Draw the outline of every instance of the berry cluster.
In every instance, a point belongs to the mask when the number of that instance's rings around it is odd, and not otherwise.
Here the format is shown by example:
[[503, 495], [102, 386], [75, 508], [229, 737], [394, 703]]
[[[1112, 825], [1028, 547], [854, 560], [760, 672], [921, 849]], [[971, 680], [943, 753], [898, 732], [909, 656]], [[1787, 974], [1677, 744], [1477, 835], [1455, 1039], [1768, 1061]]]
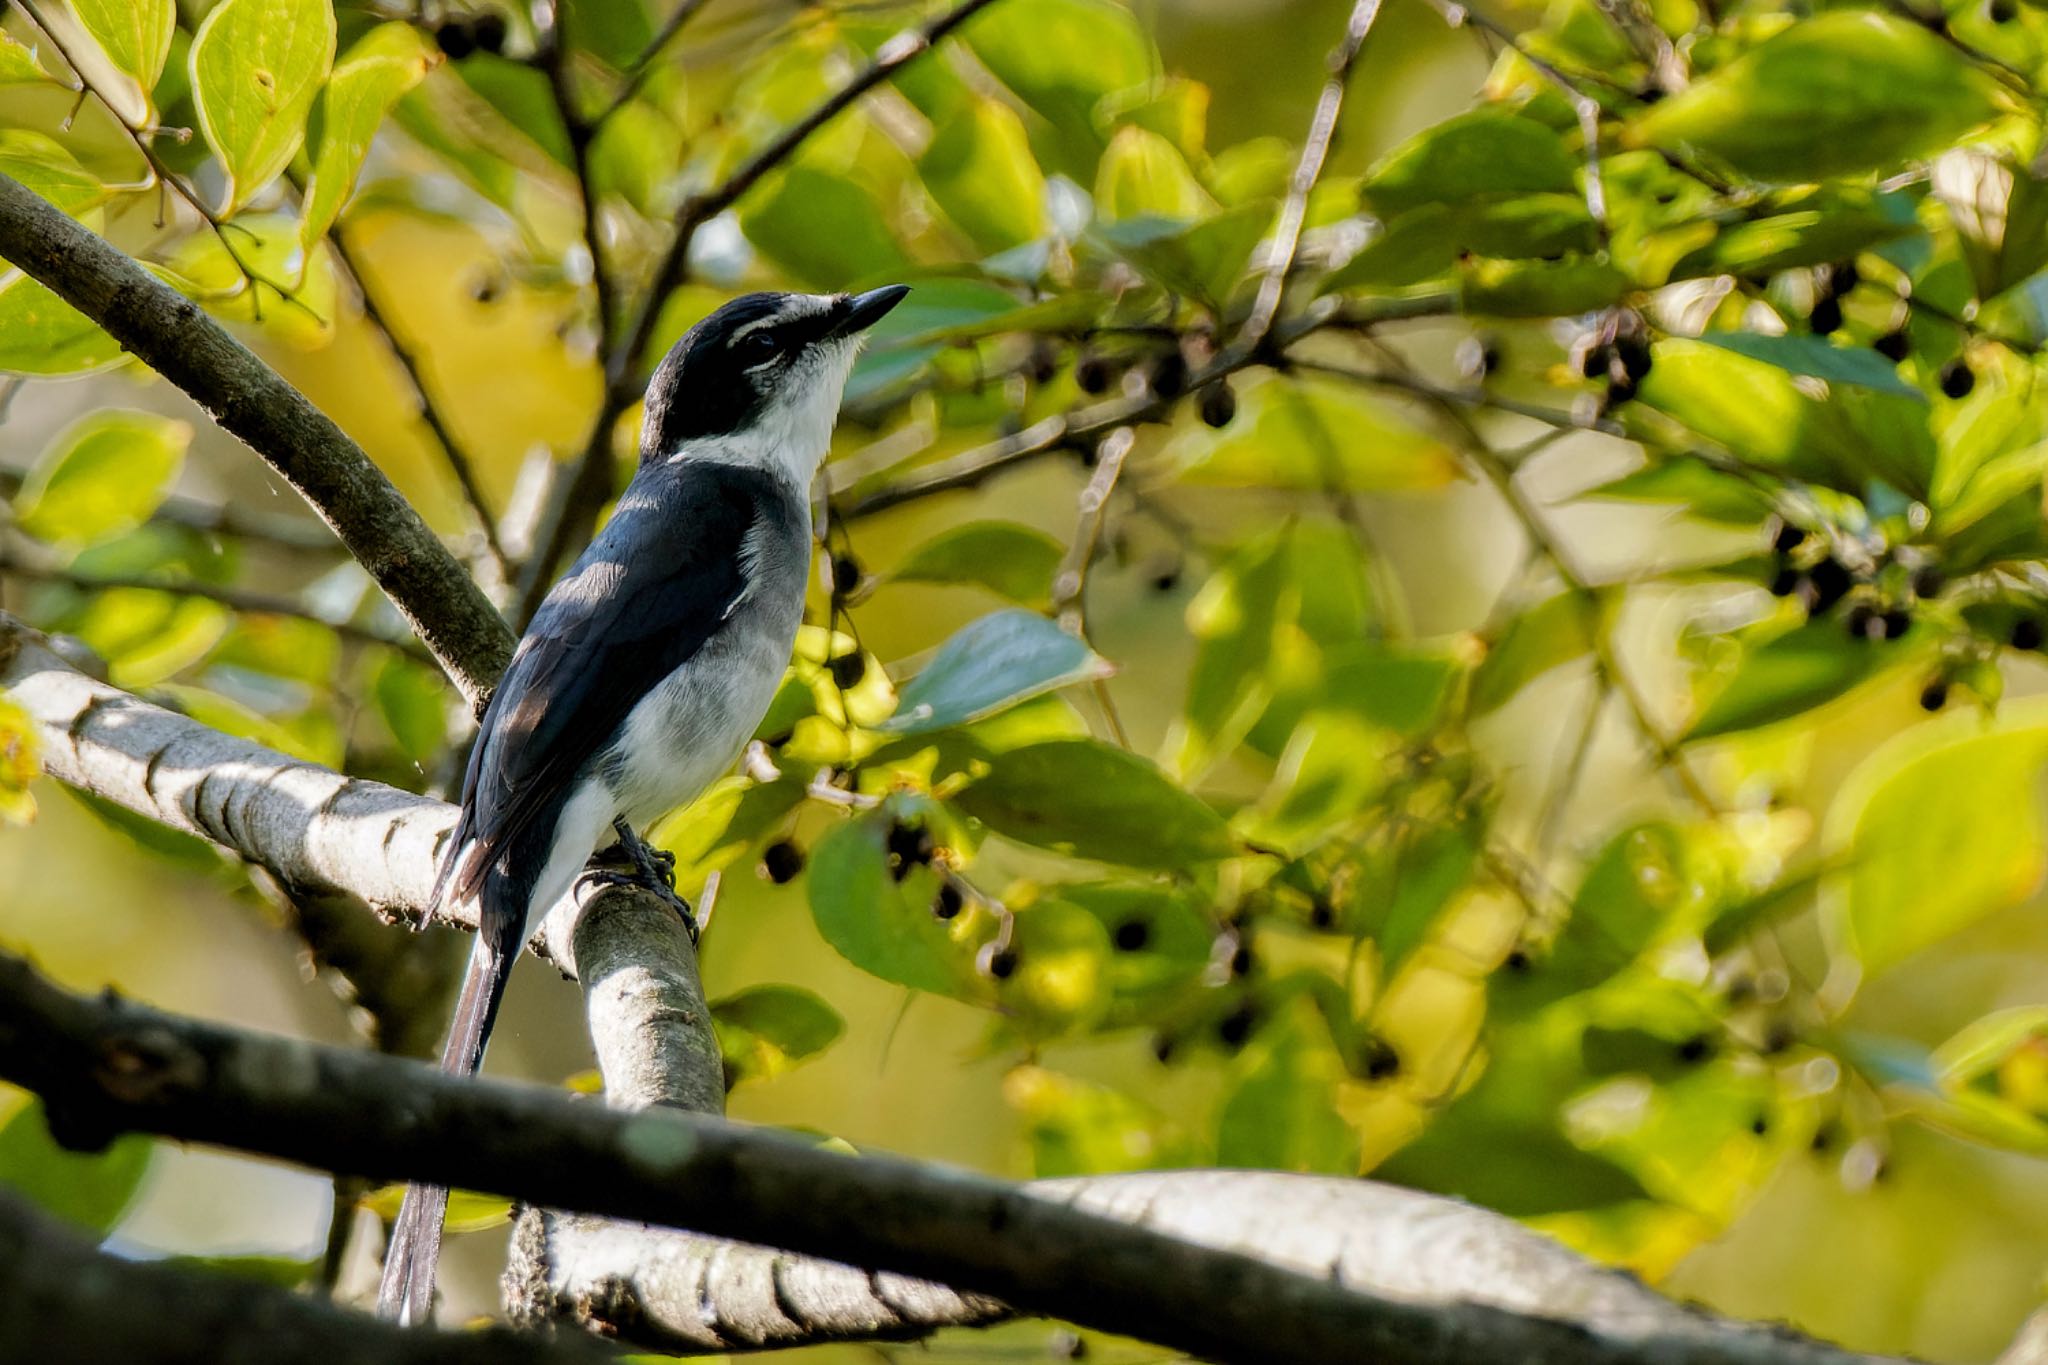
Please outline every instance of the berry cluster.
[[503, 14], [494, 9], [473, 15], [454, 15], [444, 20], [435, 30], [435, 38], [442, 52], [451, 60], [461, 60], [479, 51], [494, 55], [501, 54], [508, 34], [508, 24]]

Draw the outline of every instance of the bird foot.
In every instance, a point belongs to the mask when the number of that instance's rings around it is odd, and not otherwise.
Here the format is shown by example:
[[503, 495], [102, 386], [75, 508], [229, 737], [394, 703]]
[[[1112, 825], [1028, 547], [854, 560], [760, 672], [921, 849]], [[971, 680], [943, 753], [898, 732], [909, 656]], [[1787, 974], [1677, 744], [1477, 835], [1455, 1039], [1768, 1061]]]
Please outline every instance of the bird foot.
[[625, 820], [613, 822], [620, 841], [612, 853], [622, 853], [630, 865], [629, 869], [601, 866], [590, 868], [584, 878], [599, 885], [629, 886], [644, 890], [667, 903], [681, 918], [693, 944], [697, 941], [699, 932], [694, 912], [688, 902], [675, 890], [673, 882], [675, 860], [673, 855], [650, 845], [637, 834]]

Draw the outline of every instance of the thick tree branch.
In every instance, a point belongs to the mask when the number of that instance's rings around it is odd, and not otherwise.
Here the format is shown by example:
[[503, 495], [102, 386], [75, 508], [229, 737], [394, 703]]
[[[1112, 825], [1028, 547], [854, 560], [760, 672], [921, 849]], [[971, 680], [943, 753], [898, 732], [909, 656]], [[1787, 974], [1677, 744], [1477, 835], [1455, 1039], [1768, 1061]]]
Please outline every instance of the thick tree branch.
[[499, 1327], [476, 1331], [401, 1329], [313, 1297], [230, 1275], [102, 1255], [68, 1227], [34, 1211], [12, 1194], [0, 1190], [0, 1365], [47, 1365], [51, 1362], [120, 1362], [124, 1365], [605, 1365], [618, 1357], [595, 1343], [567, 1337], [549, 1338]]
[[123, 346], [192, 397], [225, 429], [245, 442], [307, 499], [397, 607], [468, 699], [481, 706], [511, 653], [512, 634], [467, 573], [358, 445], [308, 400], [200, 309], [129, 258], [13, 179], [0, 174], [0, 254], [104, 328]]
[[448, 1077], [418, 1064], [181, 1019], [113, 998], [75, 996], [52, 987], [20, 960], [0, 955], [0, 1076], [40, 1094], [58, 1140], [88, 1146], [130, 1130], [220, 1145], [380, 1179], [421, 1178], [614, 1217], [642, 1217], [719, 1236], [770, 1238], [811, 1255], [948, 1281], [1033, 1311], [1218, 1359], [1323, 1362], [1340, 1358], [1419, 1365], [1669, 1362], [1673, 1365], [1847, 1365], [1862, 1358], [1766, 1329], [1678, 1328], [1660, 1321], [1626, 1337], [1595, 1337], [1580, 1325], [1469, 1304], [1448, 1308], [1352, 1291], [1316, 1276], [1103, 1218], [1003, 1181], [881, 1155], [848, 1157], [789, 1136], [668, 1109], [623, 1114], [543, 1087]]

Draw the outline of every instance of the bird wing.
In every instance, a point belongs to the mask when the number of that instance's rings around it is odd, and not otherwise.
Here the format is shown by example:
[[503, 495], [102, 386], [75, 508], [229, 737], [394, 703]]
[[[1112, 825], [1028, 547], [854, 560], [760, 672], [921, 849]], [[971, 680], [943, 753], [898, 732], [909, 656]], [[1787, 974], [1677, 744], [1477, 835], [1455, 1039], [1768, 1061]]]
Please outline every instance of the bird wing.
[[479, 895], [489, 869], [511, 856], [503, 871], [519, 882], [537, 877], [556, 819], [582, 772], [609, 747], [635, 705], [717, 633], [739, 604], [749, 578], [742, 560], [749, 535], [763, 517], [779, 517], [788, 498], [765, 473], [729, 465], [682, 462], [645, 468], [629, 488], [605, 528], [541, 604], [486, 711], [466, 774], [461, 821], [450, 845], [449, 888], [459, 900]]

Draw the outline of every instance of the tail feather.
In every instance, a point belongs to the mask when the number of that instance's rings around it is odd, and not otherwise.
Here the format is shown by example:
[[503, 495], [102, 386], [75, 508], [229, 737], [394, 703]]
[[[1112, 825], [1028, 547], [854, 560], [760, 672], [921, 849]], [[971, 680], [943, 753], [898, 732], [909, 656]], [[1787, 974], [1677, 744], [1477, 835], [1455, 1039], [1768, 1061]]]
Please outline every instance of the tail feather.
[[[388, 1245], [379, 1292], [379, 1314], [402, 1324], [423, 1323], [430, 1318], [449, 1191], [445, 1186], [409, 1183]], [[497, 926], [487, 914], [486, 923], [476, 937], [439, 1065], [445, 1074], [464, 1076], [477, 1073], [518, 950], [519, 920]]]

